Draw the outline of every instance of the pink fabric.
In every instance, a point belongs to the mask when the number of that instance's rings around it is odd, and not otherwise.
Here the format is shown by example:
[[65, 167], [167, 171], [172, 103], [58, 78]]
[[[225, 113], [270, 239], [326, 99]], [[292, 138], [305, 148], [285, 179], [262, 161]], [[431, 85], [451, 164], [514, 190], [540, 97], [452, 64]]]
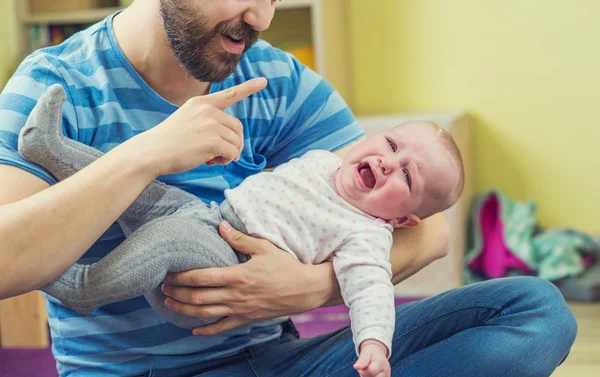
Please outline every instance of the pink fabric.
[[583, 257], [583, 263], [585, 268], [589, 267], [591, 265], [595, 262], [595, 259], [593, 255], [586, 255], [584, 256]]
[[498, 278], [506, 275], [507, 270], [512, 269], [517, 269], [531, 274], [533, 270], [510, 251], [506, 245], [504, 240], [503, 225], [500, 213], [500, 204], [496, 195], [492, 195], [483, 205], [480, 211], [480, 226], [482, 233], [482, 249], [479, 255], [469, 263], [469, 268], [476, 272], [482, 273], [491, 278]]

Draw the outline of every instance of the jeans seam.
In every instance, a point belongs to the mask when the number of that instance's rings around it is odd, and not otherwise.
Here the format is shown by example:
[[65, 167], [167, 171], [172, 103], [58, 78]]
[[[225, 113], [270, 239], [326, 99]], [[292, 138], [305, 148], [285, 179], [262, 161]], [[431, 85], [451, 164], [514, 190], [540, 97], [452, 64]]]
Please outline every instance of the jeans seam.
[[247, 362], [248, 362], [251, 369], [254, 374], [255, 377], [259, 377], [257, 370], [256, 370], [254, 365], [251, 359], [249, 358], [248, 357]]
[[[502, 315], [503, 311], [502, 308], [495, 305], [487, 304], [476, 304], [457, 308], [437, 316], [419, 325], [414, 327], [410, 330], [405, 332], [399, 336], [393, 337], [392, 344], [396, 340], [409, 333], [436, 319], [461, 310], [475, 308], [481, 308], [481, 307], [494, 310], [499, 314]], [[419, 351], [410, 355], [403, 360], [397, 366], [402, 369], [412, 364], [412, 360], [418, 355], [420, 356], [427, 355], [428, 352], [432, 352], [431, 347], [427, 347]], [[465, 330], [463, 330], [453, 334], [449, 337], [433, 344], [438, 345], [443, 344], [447, 342], [455, 336]], [[482, 324], [485, 324], [485, 320]]]
[[460, 307], [436, 316], [424, 322], [419, 324], [397, 336], [393, 336], [392, 342], [397, 339], [425, 325], [444, 316], [466, 309], [476, 308], [481, 307], [495, 310], [499, 313], [502, 313], [502, 308], [495, 305], [483, 304], [471, 304], [471, 305]]
[[345, 368], [354, 364], [354, 361], [353, 363], [347, 364], [344, 365], [338, 368], [333, 371], [330, 372], [324, 376], [322, 377], [326, 377], [331, 376], [341, 370]]
[[[410, 355], [396, 365], [397, 368], [396, 371], [408, 368], [412, 364], [414, 359], [418, 356], [422, 356], [427, 355], [432, 352], [432, 347], [427, 347], [420, 350]], [[452, 334], [453, 335], [438, 342], [434, 343], [434, 345], [442, 345], [445, 343], [450, 341], [453, 337], [459, 333]]]

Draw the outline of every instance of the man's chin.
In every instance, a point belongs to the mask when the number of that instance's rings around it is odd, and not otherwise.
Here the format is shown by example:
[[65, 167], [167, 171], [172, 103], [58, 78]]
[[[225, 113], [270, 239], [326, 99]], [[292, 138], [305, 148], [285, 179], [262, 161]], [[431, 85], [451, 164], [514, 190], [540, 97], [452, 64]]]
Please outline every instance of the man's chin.
[[189, 75], [200, 81], [207, 82], [219, 82], [224, 80], [232, 74], [235, 70], [239, 61], [239, 59], [235, 62], [228, 62], [226, 63], [220, 62], [216, 64], [210, 64], [210, 67], [205, 66], [185, 67], [185, 68]]
[[234, 72], [243, 54], [235, 54], [224, 50], [220, 43], [213, 43], [199, 50], [183, 52], [176, 55], [181, 65], [191, 77], [203, 82], [219, 82], [224, 80]]

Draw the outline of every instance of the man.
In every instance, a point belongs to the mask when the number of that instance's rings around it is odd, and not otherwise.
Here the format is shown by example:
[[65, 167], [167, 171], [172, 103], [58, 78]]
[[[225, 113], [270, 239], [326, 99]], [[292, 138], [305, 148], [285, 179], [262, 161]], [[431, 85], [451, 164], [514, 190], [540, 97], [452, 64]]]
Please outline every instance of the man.
[[[58, 276], [75, 261], [93, 264], [124, 239], [114, 222], [151, 180], [157, 178], [190, 191], [205, 201], [222, 200], [223, 189], [238, 185], [245, 177], [317, 148], [344, 152], [346, 147], [363, 136], [347, 106], [329, 85], [290, 56], [257, 40], [259, 32], [268, 28], [274, 12], [275, 0], [137, 0], [126, 10], [87, 29], [61, 45], [29, 56], [21, 65], [0, 96], [0, 255], [0, 298], [37, 289]], [[221, 234], [234, 248], [252, 255], [250, 262], [229, 268], [188, 271], [169, 278], [182, 286], [166, 286], [167, 304], [177, 312], [198, 317], [228, 316], [215, 324], [190, 332], [167, 323], [152, 311], [143, 297], [108, 305], [87, 317], [68, 310], [49, 296], [49, 312], [54, 352], [61, 376], [122, 375], [177, 376], [181, 375], [346, 376], [356, 375], [352, 365], [356, 359], [348, 329], [311, 340], [297, 340], [292, 324], [281, 316], [341, 301], [330, 263], [306, 267], [268, 243], [221, 227]], [[531, 371], [530, 375], [553, 369], [565, 355], [574, 337], [574, 324], [567, 307], [551, 285], [531, 278], [469, 287], [427, 301], [398, 309], [391, 363], [393, 375], [425, 375], [434, 370], [445, 375], [506, 375], [508, 368]], [[66, 136], [107, 152], [105, 156], [72, 177], [55, 185], [52, 177], [16, 154], [17, 135], [44, 89], [57, 82], [67, 89], [63, 126]], [[449, 231], [442, 217], [435, 216], [396, 238], [401, 247], [391, 257], [395, 284], [445, 253]], [[528, 369], [517, 361], [526, 353], [528, 360], [544, 354], [544, 362]], [[481, 339], [498, 348], [494, 360], [487, 361], [490, 352]], [[365, 370], [363, 376], [377, 375], [377, 371]], [[553, 347], [541, 349], [542, 340]]]

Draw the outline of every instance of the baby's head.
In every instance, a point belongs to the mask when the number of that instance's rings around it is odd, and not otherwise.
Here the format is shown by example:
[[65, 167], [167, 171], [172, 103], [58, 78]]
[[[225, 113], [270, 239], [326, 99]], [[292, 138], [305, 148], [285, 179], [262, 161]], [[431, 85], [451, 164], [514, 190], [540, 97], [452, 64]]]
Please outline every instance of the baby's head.
[[411, 121], [402, 124], [389, 131], [375, 135], [364, 140], [351, 149], [344, 158], [336, 177], [336, 186], [339, 193], [346, 201], [370, 215], [387, 220], [393, 227], [412, 226], [417, 225], [422, 220], [451, 206], [458, 200], [464, 185], [464, 171], [461, 154], [452, 136], [442, 127], [432, 122], [420, 121]]

